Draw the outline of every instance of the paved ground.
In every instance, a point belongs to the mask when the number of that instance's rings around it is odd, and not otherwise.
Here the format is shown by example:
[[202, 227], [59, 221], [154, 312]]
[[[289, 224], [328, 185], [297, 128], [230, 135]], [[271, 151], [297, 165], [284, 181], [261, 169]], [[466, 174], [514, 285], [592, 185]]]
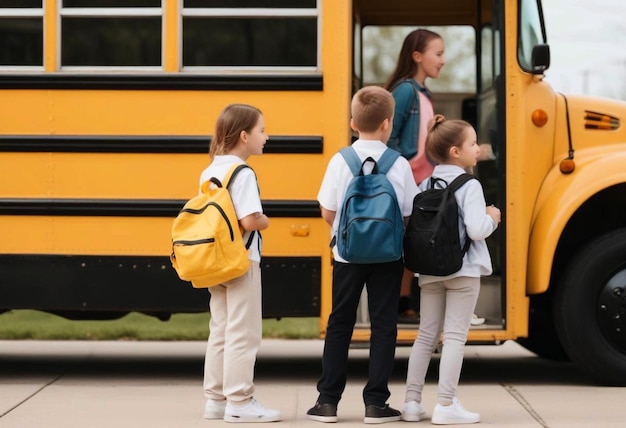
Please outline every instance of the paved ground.
[[[221, 421], [202, 420], [203, 400], [201, 386], [204, 342], [108, 342], [0, 341], [0, 428], [142, 427], [159, 428], [233, 426]], [[458, 396], [467, 408], [482, 413], [482, 425], [507, 427], [626, 427], [626, 389], [594, 386], [570, 364], [542, 360], [510, 341], [501, 346], [468, 346]], [[257, 398], [267, 406], [280, 409], [284, 419], [279, 425], [287, 427], [322, 427], [320, 423], [305, 420], [304, 415], [317, 396], [315, 385], [320, 369], [321, 341], [298, 341], [264, 340], [257, 364]], [[363, 407], [361, 399], [367, 364], [367, 349], [352, 349], [348, 384], [338, 412], [340, 426], [363, 426]], [[391, 406], [400, 407], [403, 400], [405, 374], [409, 348], [399, 348], [391, 386]], [[424, 403], [430, 415], [435, 402], [437, 357], [435, 357], [428, 376]], [[407, 422], [396, 422], [384, 426], [407, 426]], [[432, 426], [427, 419], [415, 426]]]

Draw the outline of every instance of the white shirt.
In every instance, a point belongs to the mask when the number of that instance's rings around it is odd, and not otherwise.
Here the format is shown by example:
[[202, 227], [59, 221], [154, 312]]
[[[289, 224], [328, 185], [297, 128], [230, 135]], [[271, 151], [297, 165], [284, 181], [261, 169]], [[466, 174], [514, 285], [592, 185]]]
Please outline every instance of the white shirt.
[[[337, 152], [330, 160], [318, 194], [318, 201], [323, 208], [337, 213], [331, 228], [331, 239], [336, 235], [341, 214], [341, 209], [347, 188], [353, 177], [349, 167], [341, 154]], [[409, 163], [406, 159], [400, 156], [394, 163], [387, 173], [386, 176], [394, 188], [402, 216], [406, 217], [410, 216], [414, 197], [418, 192]], [[380, 141], [366, 140], [357, 140], [352, 145], [362, 162], [369, 156], [378, 161], [387, 148], [385, 144]], [[339, 256], [336, 244], [333, 248], [334, 259], [340, 262], [349, 263]], [[369, 170], [363, 173], [371, 173], [370, 162], [365, 165]]]
[[[458, 272], [445, 277], [425, 275], [420, 275], [419, 280], [420, 284], [444, 280], [460, 276], [475, 277], [485, 276], [492, 274], [492, 265], [490, 255], [485, 240], [489, 236], [496, 230], [497, 225], [491, 217], [486, 214], [486, 204], [481, 183], [477, 180], [470, 180], [454, 193], [459, 209], [459, 228], [460, 242], [464, 243], [467, 236], [473, 241], [464, 257], [462, 267]], [[434, 169], [432, 176], [443, 179], [449, 184], [458, 176], [466, 171], [455, 165], [437, 165]], [[420, 191], [426, 190], [430, 184], [429, 177], [420, 184]]]
[[[256, 177], [254, 173], [251, 169], [245, 168], [239, 172], [229, 189], [238, 220], [256, 212], [263, 213], [263, 211]], [[214, 177], [222, 181], [226, 174], [233, 164], [245, 164], [246, 162], [234, 155], [219, 155], [214, 158], [212, 163], [201, 173], [199, 182], [200, 190], [203, 183]], [[261, 247], [260, 232], [256, 231], [248, 252], [250, 260], [260, 262], [261, 252]], [[246, 232], [243, 236], [244, 244], [248, 240], [250, 232]]]

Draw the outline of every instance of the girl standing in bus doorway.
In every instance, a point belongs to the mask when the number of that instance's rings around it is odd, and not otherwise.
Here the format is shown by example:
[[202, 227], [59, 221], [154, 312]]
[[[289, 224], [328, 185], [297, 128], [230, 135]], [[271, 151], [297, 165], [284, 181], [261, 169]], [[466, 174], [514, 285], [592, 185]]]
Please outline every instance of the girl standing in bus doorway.
[[[461, 270], [448, 276], [419, 275], [421, 320], [418, 335], [413, 345], [408, 363], [406, 393], [402, 413], [403, 421], [418, 421], [427, 416], [422, 406], [422, 394], [427, 370], [434, 350], [442, 337], [443, 343], [439, 367], [438, 400], [430, 422], [438, 425], [475, 423], [480, 421], [480, 415], [464, 409], [456, 396], [464, 354], [464, 349], [474, 310], [478, 299], [481, 276], [491, 275], [492, 269], [491, 259], [485, 239], [495, 231], [501, 219], [500, 210], [493, 206], [487, 206], [480, 181], [472, 179], [454, 193], [459, 209], [459, 225], [460, 243], [471, 238], [471, 244], [463, 259]], [[469, 169], [476, 166], [480, 153], [475, 130], [469, 123], [461, 120], [447, 120], [441, 115], [436, 115], [429, 124], [426, 146], [429, 156], [439, 162], [431, 175], [449, 183]], [[426, 180], [419, 186], [422, 191], [430, 187], [430, 180]]]
[[[392, 134], [387, 146], [398, 151], [410, 162], [417, 185], [432, 173], [434, 165], [429, 161], [424, 148], [428, 122], [434, 115], [432, 95], [425, 85], [426, 78], [437, 78], [444, 64], [444, 43], [440, 34], [424, 29], [417, 29], [408, 34], [404, 40], [395, 69], [384, 86], [388, 90], [392, 92], [395, 100], [395, 109]], [[402, 279], [401, 292], [399, 304], [399, 322], [419, 323], [419, 315], [415, 309], [411, 308], [411, 288], [413, 283], [414, 273], [405, 268]]]
[[[251, 265], [248, 271], [242, 276], [210, 288], [210, 331], [205, 358], [204, 391], [207, 400], [205, 406], [204, 419], [222, 419], [227, 422], [272, 422], [281, 420], [280, 411], [263, 407], [254, 397], [255, 387], [253, 381], [256, 356], [262, 339], [262, 303], [260, 263], [261, 247], [260, 233], [254, 233], [249, 252]], [[234, 164], [244, 164], [250, 155], [261, 155], [268, 137], [265, 132], [264, 119], [260, 110], [252, 106], [241, 104], [234, 104], [226, 107], [219, 115], [210, 148], [211, 164], [201, 173], [200, 186], [214, 176], [222, 182], [226, 174]], [[263, 212], [256, 176], [251, 168], [243, 168], [229, 187], [230, 193], [240, 226], [244, 231], [244, 243], [248, 240], [251, 232], [267, 229], [270, 220]]]

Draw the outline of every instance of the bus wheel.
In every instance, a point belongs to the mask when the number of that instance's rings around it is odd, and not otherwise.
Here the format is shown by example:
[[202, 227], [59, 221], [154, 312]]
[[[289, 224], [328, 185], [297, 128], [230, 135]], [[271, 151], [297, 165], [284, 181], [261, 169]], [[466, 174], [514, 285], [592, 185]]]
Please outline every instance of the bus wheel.
[[557, 331], [568, 356], [584, 371], [591, 375], [595, 380], [603, 384], [626, 386], [626, 229], [619, 229], [594, 240], [585, 247], [572, 260], [556, 290], [555, 318]]
[[518, 338], [517, 341], [521, 346], [543, 358], [556, 361], [570, 361], [562, 346], [557, 334], [553, 317], [554, 313], [553, 306], [553, 296], [546, 294], [530, 296], [530, 306], [528, 326], [529, 330], [529, 334], [527, 338]]

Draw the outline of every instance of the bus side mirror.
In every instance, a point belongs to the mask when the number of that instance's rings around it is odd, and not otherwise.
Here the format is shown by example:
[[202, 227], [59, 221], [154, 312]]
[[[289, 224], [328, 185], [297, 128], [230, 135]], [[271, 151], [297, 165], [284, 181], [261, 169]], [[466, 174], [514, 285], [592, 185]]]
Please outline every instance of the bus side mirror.
[[532, 62], [532, 74], [543, 74], [545, 70], [549, 69], [550, 61], [550, 50], [548, 44], [538, 44], [533, 47], [531, 60]]

